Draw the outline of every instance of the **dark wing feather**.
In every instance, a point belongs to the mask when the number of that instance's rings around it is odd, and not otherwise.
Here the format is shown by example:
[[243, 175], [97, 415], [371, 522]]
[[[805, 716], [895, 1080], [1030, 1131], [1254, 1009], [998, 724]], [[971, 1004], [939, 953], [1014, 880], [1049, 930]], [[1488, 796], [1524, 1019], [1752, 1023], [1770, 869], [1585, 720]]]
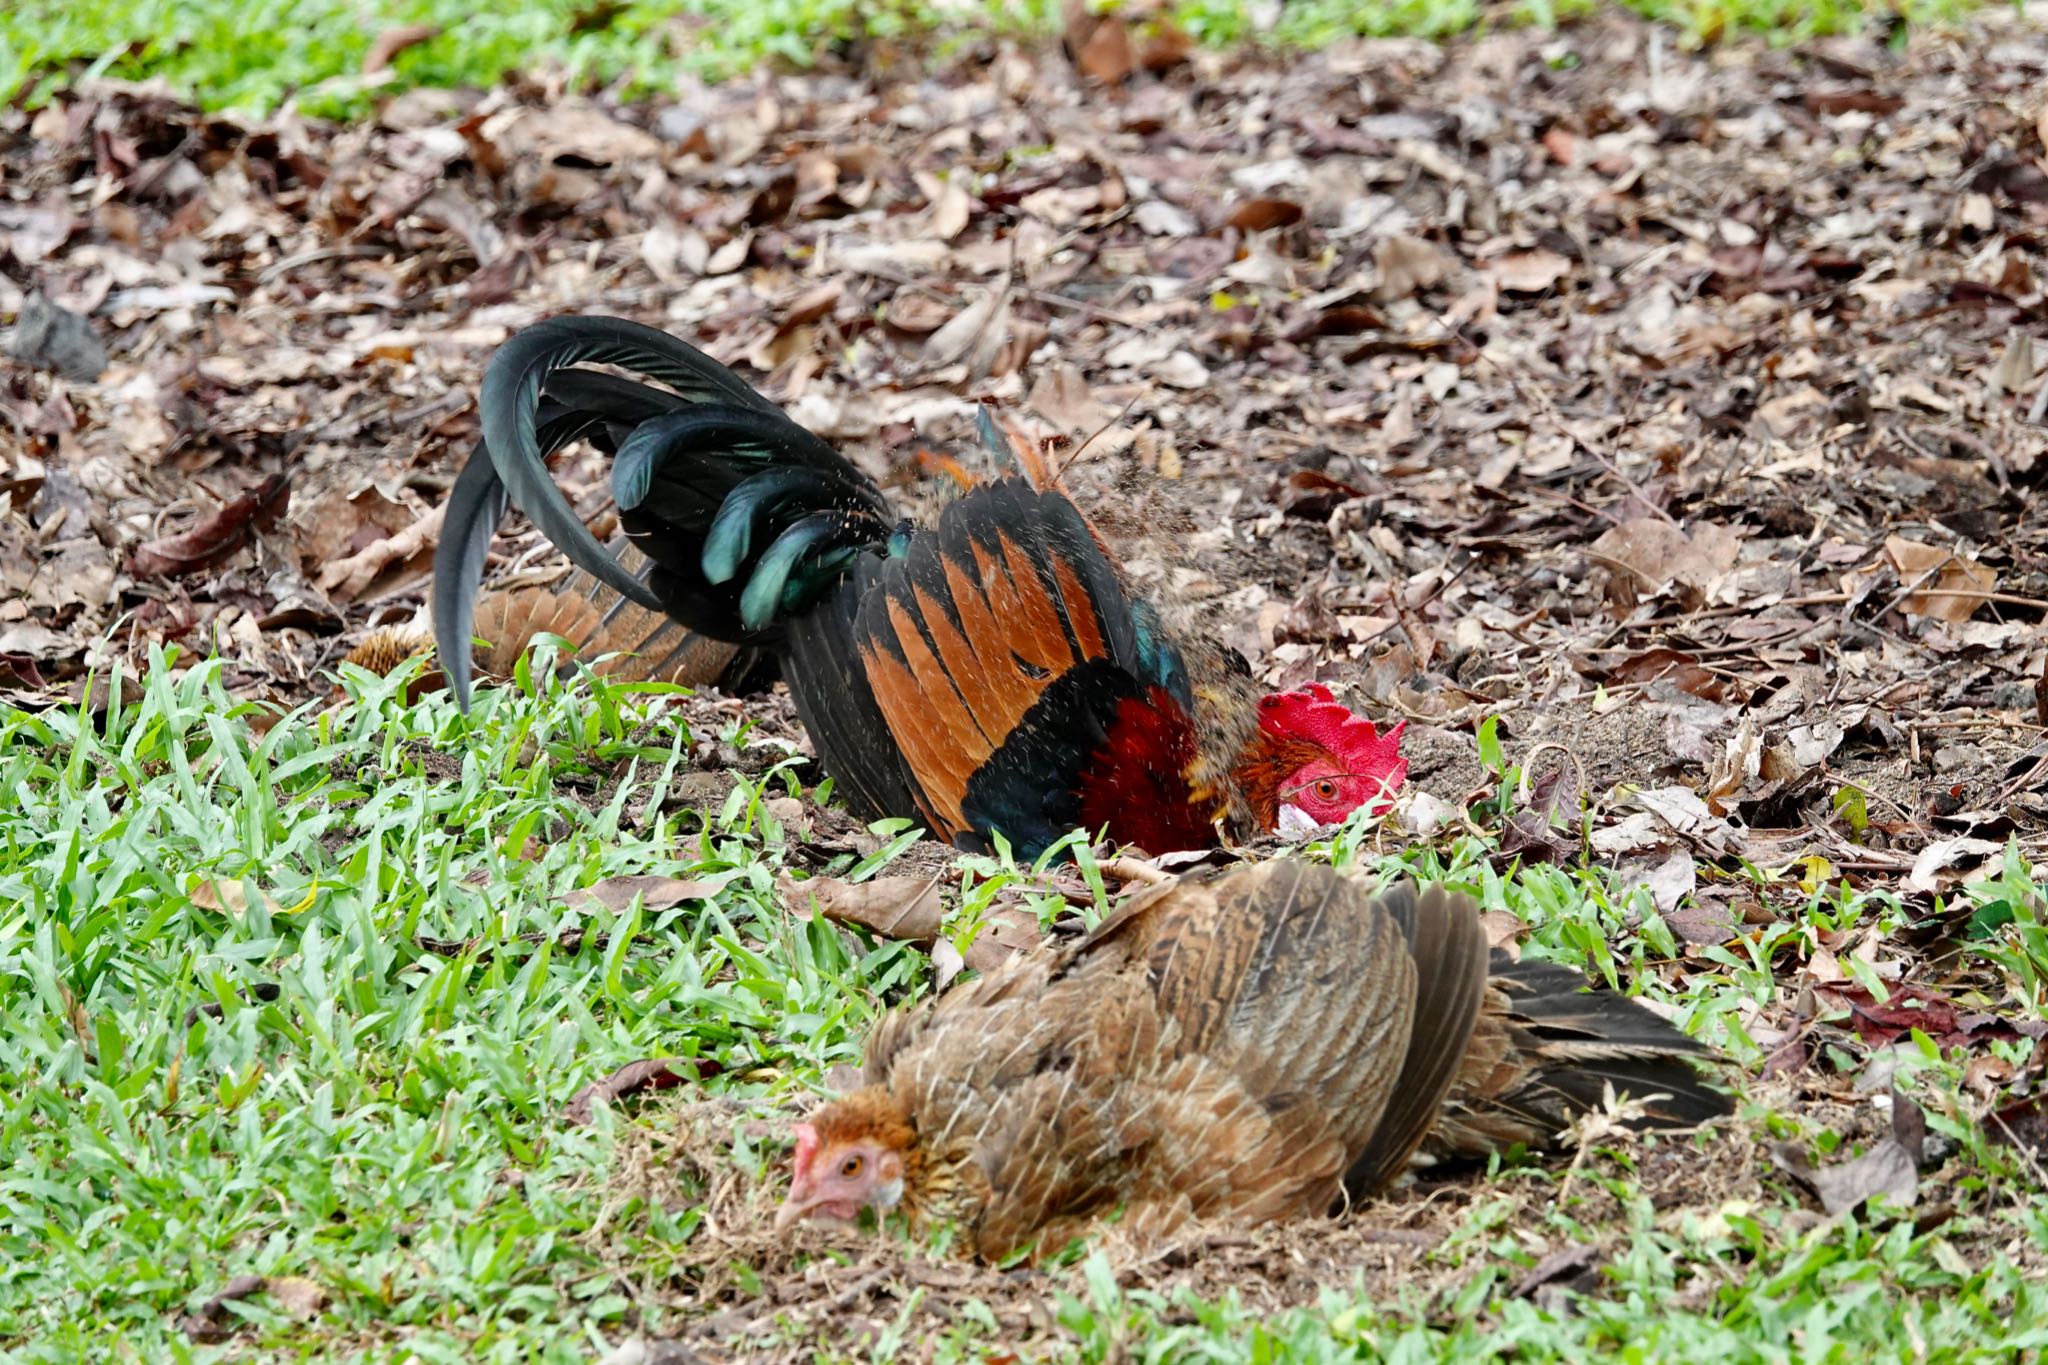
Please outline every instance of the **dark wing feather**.
[[[1078, 512], [1062, 494], [1036, 492], [1014, 479], [977, 487], [944, 509], [935, 528], [913, 539], [902, 557], [884, 565], [876, 587], [864, 596], [855, 622], [856, 639], [882, 714], [943, 837], [955, 838], [999, 828], [1027, 857], [1074, 826], [1049, 823], [1069, 816], [1069, 801], [1120, 697], [1137, 694], [1138, 640], [1130, 603], [1116, 574]], [[1089, 670], [1057, 692], [1061, 682], [1085, 667]]]

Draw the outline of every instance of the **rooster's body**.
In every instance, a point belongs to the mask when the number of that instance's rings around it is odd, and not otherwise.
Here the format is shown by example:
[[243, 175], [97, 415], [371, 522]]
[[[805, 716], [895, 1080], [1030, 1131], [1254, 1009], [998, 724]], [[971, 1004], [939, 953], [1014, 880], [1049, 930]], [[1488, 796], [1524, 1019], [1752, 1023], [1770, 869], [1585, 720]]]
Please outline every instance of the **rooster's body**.
[[1197, 1218], [1247, 1225], [1319, 1213], [1382, 1189], [1416, 1157], [1482, 1156], [1517, 1143], [1545, 1145], [1611, 1089], [1647, 1101], [1646, 1122], [1689, 1127], [1727, 1109], [1685, 1059], [1701, 1046], [1650, 1012], [1559, 967], [1490, 953], [1475, 907], [1465, 898], [1401, 887], [1378, 896], [1326, 868], [1284, 860], [1175, 881], [1141, 895], [1073, 947], [1044, 946], [917, 1009], [888, 1017], [869, 1040], [863, 1087], [799, 1125], [793, 1184], [778, 1224], [817, 1214], [850, 1219], [862, 1206], [903, 1207], [915, 1220], [955, 1223], [968, 1249], [993, 1260], [1030, 1245], [1052, 1253], [1095, 1218], [1121, 1208], [1125, 1232], [1140, 1239], [1165, 1235]]
[[[983, 847], [997, 833], [1029, 857], [1079, 826], [1157, 852], [1198, 847], [1285, 823], [1323, 823], [1386, 798], [1406, 774], [1395, 732], [1383, 737], [1320, 689], [1261, 697], [1243, 660], [1211, 641], [1170, 638], [1153, 609], [1130, 593], [1094, 529], [1063, 492], [1012, 478], [970, 489], [925, 530], [898, 519], [875, 483], [722, 366], [663, 333], [614, 318], [571, 318], [542, 323], [511, 339], [492, 362], [480, 399], [485, 442], [453, 490], [436, 567], [435, 623], [443, 660], [463, 697], [475, 590], [493, 529], [509, 499], [580, 567], [637, 604], [662, 610], [692, 635], [775, 659], [825, 769], [858, 814], [913, 817], [961, 847]], [[545, 468], [545, 456], [584, 436], [613, 453], [613, 491], [625, 534], [653, 566], [643, 580], [626, 571], [576, 518]], [[621, 364], [667, 383], [673, 391], [572, 367], [584, 362]]]

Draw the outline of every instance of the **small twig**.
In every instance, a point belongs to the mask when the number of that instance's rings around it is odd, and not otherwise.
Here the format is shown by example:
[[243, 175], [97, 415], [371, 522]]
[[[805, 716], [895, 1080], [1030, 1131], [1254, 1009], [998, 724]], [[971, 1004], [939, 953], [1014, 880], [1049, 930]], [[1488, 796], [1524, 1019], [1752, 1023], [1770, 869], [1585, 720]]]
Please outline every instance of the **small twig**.
[[1100, 862], [1098, 866], [1100, 871], [1125, 883], [1162, 884], [1174, 880], [1173, 876], [1152, 864], [1129, 856], [1120, 855]]
[[303, 266], [328, 259], [369, 257], [389, 254], [389, 248], [381, 245], [363, 244], [332, 244], [299, 252], [275, 262], [261, 271], [256, 279], [260, 288]]

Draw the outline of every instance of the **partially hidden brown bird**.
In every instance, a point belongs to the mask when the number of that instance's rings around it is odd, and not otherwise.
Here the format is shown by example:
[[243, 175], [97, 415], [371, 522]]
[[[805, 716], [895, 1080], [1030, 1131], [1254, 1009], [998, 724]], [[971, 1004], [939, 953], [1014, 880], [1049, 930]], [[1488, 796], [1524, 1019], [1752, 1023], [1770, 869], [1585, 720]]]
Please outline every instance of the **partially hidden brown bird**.
[[1325, 867], [1285, 860], [1184, 877], [1141, 894], [1076, 943], [1042, 946], [917, 1008], [888, 1016], [868, 1039], [863, 1086], [797, 1124], [792, 1186], [775, 1224], [900, 1207], [916, 1225], [950, 1221], [964, 1250], [994, 1260], [1028, 1248], [1053, 1254], [1098, 1219], [1121, 1209], [1120, 1233], [1150, 1243], [1202, 1219], [1244, 1226], [1334, 1211], [1384, 1188], [1416, 1160], [1481, 1157], [1515, 1144], [1547, 1145], [1610, 1092], [1642, 1101], [1635, 1123], [1689, 1128], [1729, 1109], [1693, 1064], [1706, 1048], [1642, 1006], [1554, 964], [1516, 960], [1490, 947], [1469, 897], [1402, 883], [1379, 893]]

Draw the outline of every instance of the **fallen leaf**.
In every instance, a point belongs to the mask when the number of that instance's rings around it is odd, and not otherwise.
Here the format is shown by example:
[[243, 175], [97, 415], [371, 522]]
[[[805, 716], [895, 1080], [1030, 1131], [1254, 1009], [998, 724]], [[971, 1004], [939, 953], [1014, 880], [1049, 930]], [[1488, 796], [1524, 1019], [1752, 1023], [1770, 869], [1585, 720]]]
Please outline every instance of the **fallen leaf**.
[[942, 993], [958, 974], [965, 969], [966, 961], [958, 948], [946, 937], [940, 936], [933, 942], [930, 952], [934, 973], [934, 989]]
[[1025, 401], [1026, 406], [1066, 433], [1092, 434], [1115, 415], [1114, 411], [1094, 398], [1090, 385], [1076, 366], [1062, 362], [1049, 367], [1041, 372]]
[[617, 913], [627, 910], [638, 896], [645, 911], [665, 910], [688, 900], [713, 899], [723, 887], [719, 883], [646, 874], [615, 875], [571, 892], [565, 900], [572, 908], [582, 910], [601, 908]]
[[1037, 946], [1043, 939], [1035, 914], [1021, 908], [1010, 907], [993, 911], [984, 920], [964, 954], [964, 965], [979, 971], [988, 971], [1016, 953]]
[[927, 220], [927, 228], [933, 237], [942, 241], [950, 241], [961, 233], [967, 226], [971, 216], [972, 198], [967, 187], [965, 173], [956, 173], [946, 179], [936, 200], [932, 203]]
[[576, 1126], [588, 1125], [597, 1105], [613, 1103], [641, 1093], [708, 1079], [722, 1073], [724, 1067], [714, 1059], [656, 1058], [630, 1063], [607, 1076], [584, 1086], [567, 1102], [562, 1114], [563, 1121]]
[[777, 886], [791, 910], [802, 915], [810, 904], [829, 921], [863, 927], [887, 938], [918, 943], [929, 942], [939, 934], [944, 912], [940, 877], [882, 877], [860, 883], [828, 877], [815, 877], [799, 882], [784, 874]]
[[1273, 198], [1257, 198], [1240, 203], [1225, 220], [1225, 225], [1246, 232], [1260, 232], [1293, 225], [1303, 220], [1304, 210], [1300, 204], [1289, 200]]
[[1905, 882], [1909, 889], [1932, 894], [1940, 890], [1944, 883], [1954, 883], [1959, 878], [1941, 876], [1943, 870], [1965, 857], [1973, 855], [1986, 856], [2002, 853], [2004, 845], [1996, 841], [1970, 836], [1959, 836], [1930, 843], [1918, 855]]
[[1007, 337], [1009, 312], [1009, 290], [999, 289], [986, 293], [927, 338], [924, 350], [925, 363], [938, 368], [965, 360], [972, 375], [986, 374]]
[[1505, 254], [1483, 265], [1482, 272], [1493, 280], [1501, 290], [1518, 293], [1539, 293], [1551, 288], [1571, 272], [1570, 259], [1546, 248]]
[[399, 54], [410, 48], [427, 42], [439, 35], [441, 28], [434, 24], [416, 23], [384, 28], [378, 33], [362, 60], [360, 71], [366, 76], [387, 69]]
[[219, 563], [249, 543], [257, 531], [273, 528], [288, 508], [290, 490], [288, 476], [275, 473], [206, 516], [185, 532], [145, 543], [129, 554], [127, 571], [138, 577], [172, 576], [195, 572]]
[[179, 1323], [180, 1330], [191, 1340], [202, 1343], [225, 1341], [228, 1335], [229, 1304], [252, 1297], [264, 1291], [267, 1281], [263, 1276], [245, 1274], [234, 1277], [219, 1291], [196, 1311], [184, 1316]]
[[1126, 27], [1120, 19], [1113, 15], [1094, 16], [1094, 27], [1075, 57], [1075, 65], [1082, 74], [1104, 84], [1112, 85], [1122, 83], [1137, 66], [1137, 58]]
[[1430, 288], [1443, 280], [1449, 272], [1450, 259], [1433, 244], [1416, 237], [1397, 234], [1383, 239], [1374, 248], [1374, 262], [1380, 280], [1374, 290], [1374, 298], [1384, 303], [1406, 298], [1420, 290]]
[[[200, 882], [189, 894], [189, 902], [197, 908], [219, 911], [238, 916], [246, 913], [249, 903], [246, 883], [241, 880], [208, 880]], [[258, 894], [267, 913], [274, 915], [282, 913], [282, 906], [267, 893], [259, 890]]]
[[1904, 584], [1917, 584], [1926, 578], [1933, 591], [1917, 591], [1906, 597], [1900, 605], [1907, 614], [1953, 623], [1965, 622], [1997, 587], [1997, 573], [1958, 552], [1893, 535], [1885, 540], [1885, 549]]
[[268, 1294], [289, 1315], [302, 1320], [316, 1319], [324, 1309], [329, 1298], [325, 1288], [311, 1279], [297, 1276], [279, 1276], [269, 1278], [266, 1286]]
[[1196, 218], [1186, 210], [1165, 200], [1151, 199], [1138, 204], [1133, 211], [1133, 217], [1140, 229], [1153, 236], [1186, 237], [1195, 235], [1200, 229]]
[[317, 581], [321, 590], [342, 601], [355, 600], [390, 566], [407, 562], [422, 553], [437, 541], [446, 508], [444, 502], [393, 534], [375, 541], [358, 552], [327, 565], [322, 570]]
[[1675, 525], [1659, 518], [1643, 517], [1610, 528], [1595, 541], [1588, 552], [1609, 567], [1625, 571], [1631, 581], [1617, 584], [1625, 593], [1624, 602], [1632, 601], [1637, 594], [1656, 594], [1675, 584], [1685, 589], [1691, 601], [1703, 600], [1709, 588], [1732, 566], [1740, 543], [1731, 536], [1708, 534], [1698, 541]]
[[86, 319], [55, 304], [33, 289], [24, 298], [13, 331], [10, 353], [24, 364], [56, 373], [70, 382], [87, 383], [97, 379], [109, 363], [106, 349]]
[[1918, 1197], [1918, 1163], [1924, 1136], [1924, 1117], [1911, 1099], [1892, 1091], [1892, 1131], [1860, 1155], [1816, 1169], [1802, 1144], [1788, 1142], [1774, 1145], [1770, 1153], [1777, 1164], [1814, 1192], [1830, 1216], [1852, 1212], [1880, 1194], [1898, 1209], [1912, 1208]]

